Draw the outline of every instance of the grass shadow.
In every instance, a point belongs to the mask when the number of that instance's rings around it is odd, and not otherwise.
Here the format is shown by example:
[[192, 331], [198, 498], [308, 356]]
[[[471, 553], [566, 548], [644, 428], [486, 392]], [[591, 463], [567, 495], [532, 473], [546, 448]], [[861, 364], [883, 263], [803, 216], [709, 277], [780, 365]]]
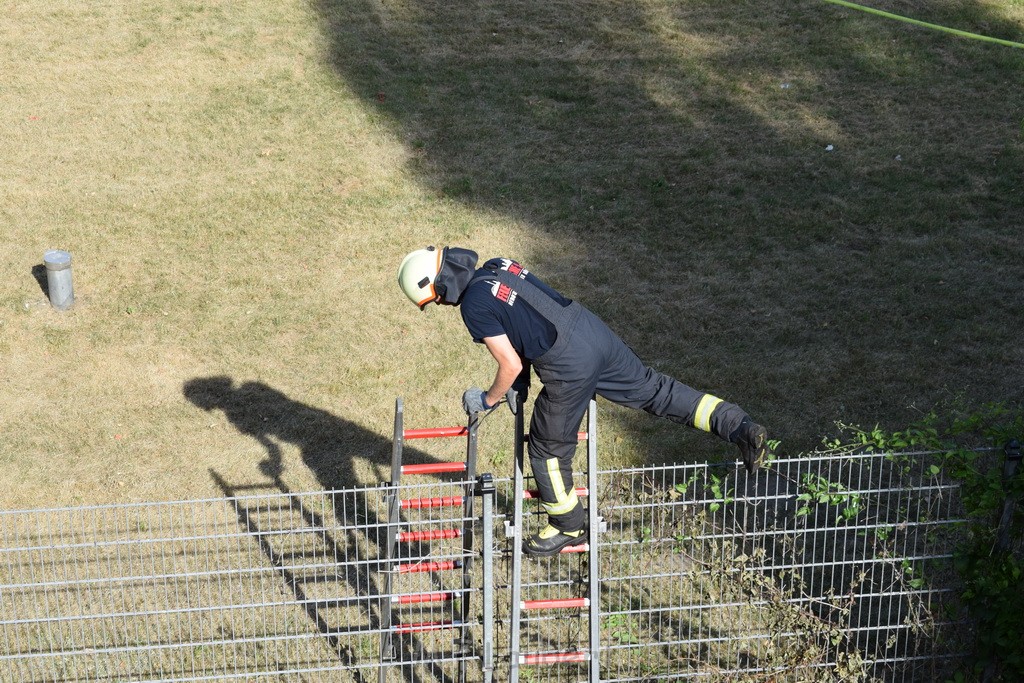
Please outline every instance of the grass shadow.
[[[1020, 54], [811, 3], [502, 3], [481, 1], [454, 5], [421, 1], [393, 5], [315, 0], [329, 46], [326, 57], [349, 88], [406, 144], [415, 179], [441, 197], [501, 213], [579, 245], [570, 261], [554, 262], [549, 254], [524, 254], [540, 274], [606, 318], [640, 354], [661, 370], [738, 402], [798, 448], [812, 447], [837, 419], [858, 423], [912, 420], [916, 404], [927, 406], [955, 391], [986, 400], [1016, 395], [1004, 369], [1018, 360], [1013, 285], [1004, 277], [1024, 255], [1011, 227], [1024, 212], [1024, 197], [1011, 186], [1024, 172], [1020, 130], [1005, 117], [1024, 106], [1024, 89], [1006, 89], [1023, 63]], [[1012, 36], [1015, 26], [992, 8], [973, 5], [946, 19]], [[672, 430], [655, 433], [654, 448], [678, 458]]]

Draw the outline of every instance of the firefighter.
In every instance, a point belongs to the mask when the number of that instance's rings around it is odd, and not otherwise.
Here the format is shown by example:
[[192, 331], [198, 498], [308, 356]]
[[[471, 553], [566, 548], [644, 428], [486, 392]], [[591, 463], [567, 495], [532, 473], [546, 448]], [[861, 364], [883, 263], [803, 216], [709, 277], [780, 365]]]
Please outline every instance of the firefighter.
[[497, 363], [496, 376], [487, 391], [473, 386], [463, 394], [463, 405], [468, 414], [493, 410], [511, 387], [525, 402], [532, 365], [543, 386], [535, 402], [530, 425], [529, 458], [549, 524], [524, 542], [523, 551], [530, 556], [548, 556], [588, 540], [587, 516], [572, 483], [572, 464], [577, 444], [577, 431], [591, 399], [596, 393], [608, 400], [711, 433], [738, 446], [739, 455], [749, 473], [755, 471], [766, 454], [767, 430], [756, 423], [738, 406], [692, 388], [645, 365], [632, 350], [593, 313], [551, 288], [515, 261], [496, 257], [477, 269], [478, 255], [469, 249], [428, 247], [408, 254], [397, 270], [400, 288], [422, 310], [430, 303], [460, 307], [462, 318], [474, 341], [485, 345]]

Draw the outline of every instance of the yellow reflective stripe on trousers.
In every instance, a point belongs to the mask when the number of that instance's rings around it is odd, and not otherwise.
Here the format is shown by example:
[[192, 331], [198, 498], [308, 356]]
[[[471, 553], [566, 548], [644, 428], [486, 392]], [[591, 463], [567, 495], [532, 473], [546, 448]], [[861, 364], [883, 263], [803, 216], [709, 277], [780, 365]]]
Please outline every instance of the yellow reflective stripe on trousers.
[[544, 502], [542, 506], [548, 514], [555, 515], [567, 514], [576, 508], [578, 500], [574, 487], [567, 493], [557, 458], [549, 458], [546, 462], [548, 472], [556, 502], [552, 503]]
[[711, 432], [711, 418], [714, 411], [717, 406], [722, 403], [722, 399], [706, 393], [701, 399], [694, 414], [694, 427], [703, 431]]

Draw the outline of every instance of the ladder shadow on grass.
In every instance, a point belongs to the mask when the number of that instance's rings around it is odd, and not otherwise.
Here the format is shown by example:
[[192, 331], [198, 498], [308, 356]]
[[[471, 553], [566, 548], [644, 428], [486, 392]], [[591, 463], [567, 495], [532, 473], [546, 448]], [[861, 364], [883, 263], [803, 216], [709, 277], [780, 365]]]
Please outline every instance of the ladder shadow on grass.
[[[334, 654], [359, 683], [369, 680], [360, 666], [378, 655], [370, 653], [382, 627], [380, 612], [383, 596], [375, 576], [386, 539], [388, 519], [378, 500], [356, 485], [355, 457], [369, 458], [375, 464], [386, 465], [390, 457], [391, 441], [324, 410], [304, 404], [261, 382], [235, 383], [231, 378], [219, 376], [193, 379], [185, 384], [182, 392], [193, 404], [207, 411], [221, 410], [238, 431], [257, 440], [266, 450], [266, 457], [257, 465], [262, 478], [248, 483], [232, 483], [212, 468], [210, 476], [228, 499], [242, 529], [254, 538], [263, 556], [278, 570], [285, 585]], [[299, 447], [303, 463], [313, 472], [325, 492], [319, 497], [293, 492], [283, 480], [284, 465], [278, 440]], [[325, 584], [344, 585], [352, 599], [323, 593], [317, 586]], [[436, 458], [415, 449], [407, 449], [410, 462], [439, 462]], [[415, 637], [395, 639], [409, 652], [423, 650]], [[402, 667], [406, 681], [418, 682], [425, 679], [410, 667]], [[449, 677], [438, 668], [432, 671], [431, 680], [448, 681]], [[312, 559], [326, 565], [307, 570]], [[281, 533], [286, 522], [294, 533]], [[288, 548], [298, 540], [298, 551]], [[358, 616], [351, 612], [354, 603]], [[341, 607], [339, 615], [330, 614]]]

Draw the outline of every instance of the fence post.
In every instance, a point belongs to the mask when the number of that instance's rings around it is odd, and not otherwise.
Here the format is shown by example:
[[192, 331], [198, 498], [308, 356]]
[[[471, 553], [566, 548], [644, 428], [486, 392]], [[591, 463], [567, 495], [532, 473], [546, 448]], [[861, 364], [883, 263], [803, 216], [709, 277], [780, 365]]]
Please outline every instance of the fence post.
[[[1012, 491], [1010, 484], [1017, 474], [1022, 458], [1020, 443], [1016, 439], [1012, 439], [1004, 445], [1003, 484], [1005, 495], [1002, 512], [997, 529], [997, 536], [995, 550], [1001, 554], [1010, 552], [1012, 521], [1018, 497]], [[995, 680], [998, 666], [994, 661], [988, 664], [981, 673], [980, 679], [982, 683], [989, 683]]]
[[[998, 550], [1005, 552], [1010, 550], [1012, 521], [1018, 497], [1012, 493], [1008, 492], [1004, 500], [1002, 514], [998, 525], [997, 544]], [[1004, 445], [1004, 459], [1003, 474], [1004, 488], [1009, 488], [1009, 484], [1016, 476], [1021, 463], [1022, 455], [1020, 443], [1016, 439], [1012, 439]]]
[[[476, 494], [482, 497], [482, 533], [483, 605], [482, 646], [481, 667], [484, 683], [491, 683], [493, 679], [494, 663], [494, 599], [493, 576], [494, 551], [493, 526], [493, 504], [497, 494], [492, 474], [486, 473], [478, 476]], [[465, 599], [468, 601], [468, 593]]]

